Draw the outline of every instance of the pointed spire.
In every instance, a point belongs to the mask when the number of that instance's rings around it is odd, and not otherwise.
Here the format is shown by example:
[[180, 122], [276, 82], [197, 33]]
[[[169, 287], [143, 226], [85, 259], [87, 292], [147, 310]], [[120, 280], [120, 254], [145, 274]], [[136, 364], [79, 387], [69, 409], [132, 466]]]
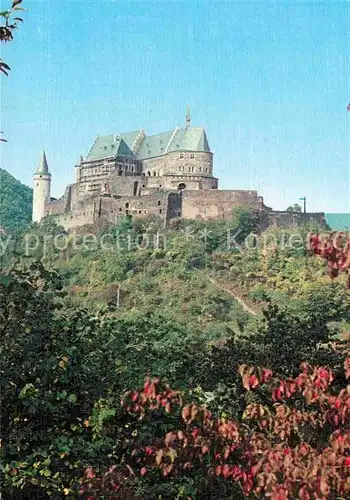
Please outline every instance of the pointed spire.
[[45, 151], [42, 151], [42, 153], [39, 164], [35, 173], [36, 174], [43, 174], [50, 175], [47, 162]]
[[190, 127], [191, 121], [191, 116], [190, 107], [188, 104], [187, 108], [186, 117], [186, 129]]

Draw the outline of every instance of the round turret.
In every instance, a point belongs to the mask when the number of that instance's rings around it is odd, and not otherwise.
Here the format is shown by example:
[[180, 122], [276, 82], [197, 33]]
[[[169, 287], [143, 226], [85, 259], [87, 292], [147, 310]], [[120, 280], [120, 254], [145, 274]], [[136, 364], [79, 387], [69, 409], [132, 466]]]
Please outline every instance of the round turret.
[[51, 198], [51, 175], [49, 171], [46, 156], [44, 151], [43, 151], [38, 167], [35, 172], [33, 178], [34, 182], [33, 189], [33, 209], [32, 218], [33, 222], [40, 222], [45, 215], [45, 207], [46, 203], [50, 202]]

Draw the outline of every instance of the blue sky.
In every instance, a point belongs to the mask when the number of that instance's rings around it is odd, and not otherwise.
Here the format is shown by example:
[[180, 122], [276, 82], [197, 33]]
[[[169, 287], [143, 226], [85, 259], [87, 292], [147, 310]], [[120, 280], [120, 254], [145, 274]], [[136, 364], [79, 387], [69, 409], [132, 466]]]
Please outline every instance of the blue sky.
[[[52, 194], [60, 197], [66, 184], [74, 181], [74, 166], [79, 155], [86, 155], [96, 135], [112, 134], [144, 127], [147, 133], [158, 133], [183, 124], [187, 103], [192, 107], [192, 125], [205, 126], [214, 156], [215, 175], [220, 178], [220, 187], [224, 189], [257, 189], [269, 207], [284, 209], [305, 194], [308, 199], [308, 209], [330, 212], [350, 212], [349, 133], [350, 113], [345, 112], [349, 100], [349, 3], [327, 1], [226, 1], [121, 1], [49, 0], [35, 1], [23, 0], [25, 22], [17, 33], [13, 42], [2, 47], [2, 57], [12, 68], [9, 77], [1, 76], [1, 129], [8, 140], [2, 147], [1, 166], [25, 183], [31, 185], [32, 174], [38, 162], [41, 149], [45, 149], [53, 177]], [[11, 1], [1, 0], [1, 11]]]

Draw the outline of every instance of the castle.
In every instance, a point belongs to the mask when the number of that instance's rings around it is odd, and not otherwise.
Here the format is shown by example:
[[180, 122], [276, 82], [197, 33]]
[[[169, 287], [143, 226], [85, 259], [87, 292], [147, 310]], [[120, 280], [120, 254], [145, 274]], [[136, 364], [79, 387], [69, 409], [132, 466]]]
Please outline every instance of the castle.
[[163, 218], [165, 224], [171, 219], [179, 217], [187, 219], [226, 219], [230, 217], [233, 207], [241, 205], [250, 206], [259, 212], [264, 225], [294, 226], [312, 218], [323, 224], [323, 214], [292, 214], [288, 212], [274, 212], [264, 205], [263, 198], [254, 190], [218, 190], [218, 178], [213, 176], [213, 154], [210, 149], [206, 133], [203, 127], [191, 127], [191, 116], [188, 108], [184, 128], [177, 127], [170, 131], [150, 136], [142, 129], [137, 131], [107, 136], [97, 137], [85, 159], [81, 156], [76, 167], [76, 182], [67, 186], [64, 195], [59, 199], [53, 199], [50, 194], [51, 178], [45, 153], [43, 152], [39, 165], [34, 174], [33, 205], [33, 221], [39, 222], [46, 215], [54, 215], [57, 223], [67, 229], [92, 224], [100, 219], [114, 223], [126, 216], [144, 217], [150, 214], [155, 214]]

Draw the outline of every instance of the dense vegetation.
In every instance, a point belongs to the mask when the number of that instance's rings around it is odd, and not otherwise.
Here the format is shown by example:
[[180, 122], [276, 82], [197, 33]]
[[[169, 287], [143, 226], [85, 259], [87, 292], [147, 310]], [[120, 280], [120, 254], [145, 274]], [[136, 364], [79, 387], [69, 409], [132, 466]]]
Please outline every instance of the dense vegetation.
[[16, 231], [24, 228], [31, 221], [32, 211], [32, 189], [22, 184], [7, 172], [7, 171], [0, 168], [0, 226], [10, 232]]
[[[285, 448], [291, 449], [292, 462], [302, 475], [296, 455], [306, 448], [305, 459], [320, 463], [327, 458], [329, 443], [342, 442], [335, 452], [336, 470], [322, 479], [323, 496], [311, 496], [316, 490], [312, 478], [305, 480], [305, 498], [332, 498], [334, 492], [345, 499], [344, 469], [348, 443], [341, 441], [348, 414], [343, 366], [350, 313], [350, 298], [343, 275], [331, 280], [321, 258], [309, 255], [305, 245], [308, 231], [270, 231], [253, 239], [247, 235], [258, 230], [256, 214], [243, 207], [233, 212], [231, 220], [204, 223], [176, 221], [165, 231], [158, 219], [124, 220], [116, 226], [85, 228], [78, 233], [68, 234], [48, 219], [41, 225], [29, 225], [26, 236], [12, 241], [4, 258], [0, 285], [1, 381], [3, 490], [9, 498], [62, 497], [176, 499], [241, 498], [274, 491], [272, 498], [293, 498], [298, 484], [277, 472], [279, 459], [268, 458], [273, 476], [263, 480], [247, 470], [258, 465], [260, 449], [247, 462], [241, 461], [260, 425], [260, 412], [267, 413], [273, 426], [286, 425], [286, 434], [264, 438], [264, 447], [277, 455]], [[306, 361], [315, 366], [326, 365], [326, 385], [311, 378], [322, 405], [292, 391], [287, 398], [282, 380], [291, 385], [298, 376], [301, 363]], [[274, 396], [283, 404], [278, 412], [266, 386], [260, 386], [261, 371], [250, 369], [248, 381], [244, 366], [260, 366], [274, 372]], [[228, 456], [217, 426], [218, 419], [239, 433], [239, 448]], [[335, 394], [340, 394], [341, 417], [330, 425], [323, 422], [333, 406]], [[288, 430], [288, 419], [283, 423], [283, 407], [302, 414], [292, 434]], [[196, 416], [190, 420], [180, 412], [189, 404]], [[243, 309], [234, 296], [248, 302], [254, 315]], [[181, 443], [171, 443], [169, 433], [176, 431]], [[141, 389], [147, 376], [146, 387], [154, 387], [147, 397]], [[189, 440], [189, 448], [180, 452], [184, 436]], [[312, 434], [305, 430], [312, 415]], [[250, 414], [257, 403], [263, 410]]]

